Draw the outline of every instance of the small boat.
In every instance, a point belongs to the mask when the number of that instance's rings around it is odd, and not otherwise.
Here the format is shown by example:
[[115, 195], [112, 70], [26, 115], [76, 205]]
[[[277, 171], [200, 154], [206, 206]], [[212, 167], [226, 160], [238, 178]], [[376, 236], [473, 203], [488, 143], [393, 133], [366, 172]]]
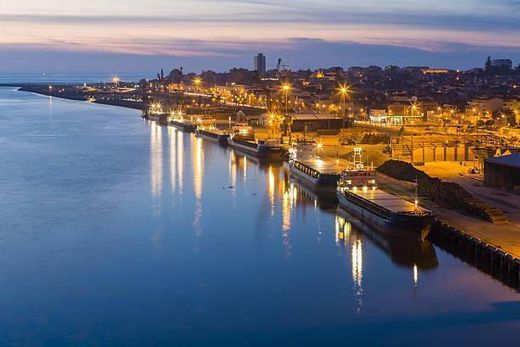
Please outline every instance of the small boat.
[[281, 160], [284, 153], [283, 148], [279, 140], [256, 140], [254, 129], [250, 126], [246, 124], [237, 124], [231, 128], [231, 133], [227, 139], [228, 145], [236, 150], [253, 156], [260, 159], [273, 160]]
[[362, 148], [354, 148], [354, 160], [349, 168], [343, 171], [338, 182], [337, 197], [340, 206], [372, 226], [381, 232], [396, 236], [425, 241], [435, 217], [432, 212], [419, 206], [417, 196], [414, 203], [376, 188], [376, 175], [374, 169], [365, 167], [362, 160]]
[[197, 123], [196, 136], [212, 141], [217, 142], [222, 145], [227, 145], [227, 140], [230, 135], [226, 132], [218, 128], [215, 123], [215, 119], [211, 118], [201, 118]]

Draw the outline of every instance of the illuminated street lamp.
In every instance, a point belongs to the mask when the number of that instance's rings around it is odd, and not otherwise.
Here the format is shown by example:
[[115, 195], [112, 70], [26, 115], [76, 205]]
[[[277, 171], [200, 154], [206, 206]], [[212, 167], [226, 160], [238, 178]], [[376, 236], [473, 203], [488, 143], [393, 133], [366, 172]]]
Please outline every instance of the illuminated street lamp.
[[351, 90], [349, 86], [345, 84], [341, 84], [343, 85], [339, 85], [338, 89], [338, 93], [339, 93], [341, 97], [342, 109], [343, 113], [343, 117], [346, 118], [346, 99], [349, 98], [349, 93], [350, 95]]
[[286, 121], [285, 122], [286, 124], [289, 137], [289, 145], [292, 141], [291, 140], [291, 130], [292, 120], [289, 116], [288, 107], [288, 96], [291, 91], [292, 87], [289, 83], [285, 82], [286, 83], [283, 83], [281, 87], [281, 91], [283, 92], [285, 99], [285, 117]]
[[196, 90], [198, 90], [202, 82], [202, 79], [200, 77], [196, 77], [193, 81], [194, 84], [196, 88]]
[[114, 75], [112, 78], [112, 83], [117, 86], [118, 85], [120, 81], [120, 77], [118, 75]]
[[416, 111], [417, 111], [417, 107], [418, 108], [416, 103], [414, 101], [411, 106], [412, 117], [414, 116]]

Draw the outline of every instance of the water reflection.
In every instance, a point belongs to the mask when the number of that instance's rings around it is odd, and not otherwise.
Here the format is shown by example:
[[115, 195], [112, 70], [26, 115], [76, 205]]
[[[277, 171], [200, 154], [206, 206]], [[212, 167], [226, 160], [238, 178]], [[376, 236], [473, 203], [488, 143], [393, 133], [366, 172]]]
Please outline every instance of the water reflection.
[[158, 126], [155, 122], [149, 122], [150, 136], [150, 166], [151, 188], [152, 196], [156, 203], [160, 203], [159, 199], [161, 195], [162, 191], [163, 167], [162, 135], [162, 127]]
[[[237, 164], [238, 158], [235, 152], [234, 151], [230, 151], [228, 159], [228, 166], [229, 176], [230, 186], [235, 187], [237, 183]], [[236, 198], [236, 192], [234, 189], [232, 193], [234, 198]]]
[[193, 152], [192, 157], [193, 182], [194, 188], [194, 192], [197, 203], [198, 201], [199, 203], [202, 195], [203, 173], [204, 157], [203, 147], [202, 149], [203, 141], [200, 137], [191, 136], [191, 147]]
[[176, 141], [176, 130], [172, 127], [168, 127], [168, 131], [167, 131], [169, 139], [169, 153], [170, 175], [170, 179], [171, 191], [174, 192], [176, 191], [177, 177], [177, 159], [176, 150], [177, 146]]
[[[374, 230], [346, 211], [338, 207], [336, 218], [336, 227], [337, 233], [348, 229], [352, 235], [361, 236], [365, 237], [378, 247], [388, 254], [392, 262], [399, 266], [408, 268], [412, 270], [415, 266], [418, 270], [430, 270], [434, 269], [438, 266], [438, 262], [435, 249], [431, 243], [427, 241], [420, 242], [413, 240], [409, 240], [401, 238], [396, 238], [386, 235]], [[336, 238], [340, 238], [337, 234]], [[418, 275], [413, 277], [418, 278]]]
[[351, 243], [351, 258], [352, 276], [352, 280], [355, 298], [355, 302], [356, 312], [360, 313], [363, 302], [363, 240], [355, 235]]
[[346, 249], [350, 248], [351, 254], [351, 272], [355, 301], [356, 310], [359, 314], [363, 305], [363, 240], [367, 239], [388, 254], [392, 262], [399, 266], [409, 268], [411, 271], [413, 279], [413, 287], [417, 289], [419, 282], [419, 269], [424, 270], [430, 270], [439, 266], [434, 247], [427, 241], [421, 242], [388, 236], [376, 231], [364, 224], [354, 216], [340, 208], [338, 208], [335, 221], [335, 236], [336, 244]]
[[[202, 197], [204, 166], [203, 141], [201, 138], [195, 136], [191, 136], [192, 160], [193, 182], [195, 202], [194, 219], [193, 224], [195, 228], [195, 233], [198, 238], [202, 235], [201, 217], [202, 219]], [[198, 251], [199, 247], [197, 244], [195, 250]]]

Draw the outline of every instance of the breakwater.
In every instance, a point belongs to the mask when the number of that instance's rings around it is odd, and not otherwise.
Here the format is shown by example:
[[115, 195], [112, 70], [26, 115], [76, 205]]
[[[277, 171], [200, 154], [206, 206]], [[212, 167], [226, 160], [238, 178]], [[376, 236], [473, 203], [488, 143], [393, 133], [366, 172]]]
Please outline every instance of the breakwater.
[[63, 86], [67, 88], [62, 88], [59, 86], [55, 86], [50, 90], [48, 86], [40, 85], [36, 85], [12, 84], [11, 87], [15, 87], [22, 91], [30, 92], [42, 95], [56, 97], [69, 100], [80, 101], [89, 101], [95, 103], [140, 110], [143, 110], [147, 107], [145, 102], [129, 100], [115, 93], [105, 93], [99, 92], [86, 94], [82, 92], [75, 91], [68, 86]]

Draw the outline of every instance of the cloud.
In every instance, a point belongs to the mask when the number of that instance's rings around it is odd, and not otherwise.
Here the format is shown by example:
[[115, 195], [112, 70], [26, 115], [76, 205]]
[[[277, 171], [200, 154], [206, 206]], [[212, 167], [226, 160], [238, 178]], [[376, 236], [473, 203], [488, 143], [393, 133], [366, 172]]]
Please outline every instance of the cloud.
[[351, 0], [287, 0], [283, 2], [271, 0], [194, 0], [188, 1], [166, 0], [150, 0], [146, 3], [135, 0], [92, 0], [88, 2], [46, 2], [26, 0], [6, 3], [0, 11], [0, 26], [3, 34], [0, 38], [0, 48], [19, 47], [34, 50], [52, 49], [64, 52], [122, 54], [150, 56], [239, 58], [251, 50], [258, 51], [263, 47], [281, 52], [299, 51], [306, 42], [319, 42], [338, 47], [396, 47], [429, 53], [454, 53], [454, 50], [472, 47], [480, 51], [507, 50], [520, 49], [519, 1], [501, 0], [496, 1], [470, 0], [445, 1], [433, 0], [414, 1], [410, 0], [366, 0], [362, 2]]

